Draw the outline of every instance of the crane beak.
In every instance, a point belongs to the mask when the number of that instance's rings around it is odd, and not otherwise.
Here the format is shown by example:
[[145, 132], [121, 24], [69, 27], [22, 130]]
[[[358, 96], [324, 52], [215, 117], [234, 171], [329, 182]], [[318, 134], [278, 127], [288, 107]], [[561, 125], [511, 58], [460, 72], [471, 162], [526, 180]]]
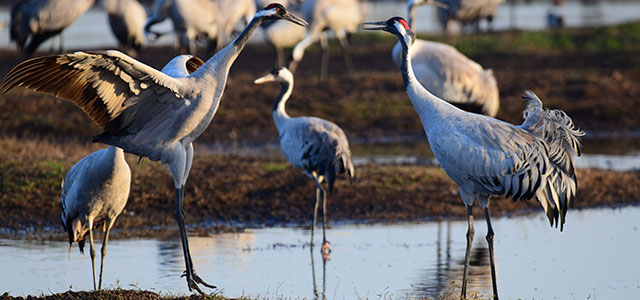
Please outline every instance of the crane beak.
[[377, 22], [367, 22], [363, 23], [363, 29], [366, 30], [381, 30], [388, 31], [386, 30], [387, 26], [386, 21], [381, 21]]
[[254, 81], [254, 84], [261, 84], [263, 83], [276, 81], [275, 76], [272, 74], [270, 73], [266, 75], [259, 78]]
[[283, 15], [283, 19], [287, 20], [298, 25], [305, 27], [309, 25], [306, 21], [301, 18], [298, 17], [293, 14], [287, 12]]

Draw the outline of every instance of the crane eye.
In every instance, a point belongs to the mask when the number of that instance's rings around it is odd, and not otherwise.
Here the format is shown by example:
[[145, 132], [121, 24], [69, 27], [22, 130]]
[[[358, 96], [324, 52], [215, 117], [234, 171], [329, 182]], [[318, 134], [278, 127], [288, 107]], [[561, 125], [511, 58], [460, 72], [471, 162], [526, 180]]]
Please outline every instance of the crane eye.
[[280, 12], [281, 11], [281, 7], [280, 5], [276, 3], [272, 3], [265, 7], [265, 10], [270, 10], [268, 9], [276, 8], [276, 12]]

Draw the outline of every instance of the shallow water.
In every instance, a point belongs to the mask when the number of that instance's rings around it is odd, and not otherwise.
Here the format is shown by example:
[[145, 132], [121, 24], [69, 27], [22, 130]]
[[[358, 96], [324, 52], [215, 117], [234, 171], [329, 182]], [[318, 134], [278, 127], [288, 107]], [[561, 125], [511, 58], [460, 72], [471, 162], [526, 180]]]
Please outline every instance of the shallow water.
[[[594, 4], [586, 4], [582, 1], [566, 1], [563, 10], [566, 27], [579, 27], [621, 23], [639, 20], [640, 1], [620, 1], [606, 2], [588, 1]], [[64, 31], [64, 42], [66, 49], [116, 47], [118, 43], [111, 33], [108, 24], [106, 14], [98, 8], [93, 8], [83, 15]], [[518, 5], [511, 7], [505, 2], [498, 9], [494, 24], [496, 30], [514, 29], [539, 30], [546, 28], [546, 15], [551, 6], [549, 1], [528, 2], [518, 1]], [[377, 1], [370, 5], [366, 5], [366, 21], [377, 20], [385, 20], [393, 16], [406, 16], [406, 5], [404, 1]], [[435, 16], [435, 8], [430, 6], [422, 6], [416, 12], [418, 21], [414, 25], [415, 31], [436, 33], [441, 32], [440, 26]], [[0, 32], [0, 48], [15, 49], [14, 45], [10, 44], [8, 29], [10, 7], [0, 7]], [[153, 26], [158, 32], [172, 32], [172, 26], [169, 20]], [[151, 44], [166, 45], [174, 43], [172, 35], [168, 34]], [[262, 32], [258, 31], [252, 38], [252, 42], [263, 42]], [[41, 50], [49, 49], [50, 42], [46, 42], [41, 46]]]
[[[350, 143], [353, 156], [354, 165], [376, 164], [385, 165], [418, 165], [433, 166], [438, 164], [423, 134], [391, 138], [383, 137], [370, 140], [351, 140]], [[627, 171], [640, 170], [640, 138], [635, 132], [627, 135], [616, 135], [604, 132], [595, 134], [589, 133], [581, 140], [582, 146], [582, 155], [575, 160], [576, 168], [592, 168], [617, 171]], [[203, 145], [202, 153], [211, 154], [228, 154], [267, 157], [281, 157], [281, 151], [278, 144], [272, 143], [253, 145], [237, 145], [215, 144]]]
[[[466, 221], [452, 221], [386, 225], [335, 225], [326, 232], [334, 251], [324, 266], [318, 247], [314, 248], [312, 258], [308, 246], [309, 230], [290, 228], [251, 229], [241, 233], [227, 233], [190, 239], [191, 249], [197, 272], [204, 279], [221, 287], [224, 295], [234, 297], [244, 295], [312, 299], [324, 292], [327, 299], [386, 298], [400, 299], [439, 295], [448, 291], [459, 292], [465, 248]], [[492, 220], [496, 236], [495, 244], [500, 296], [504, 299], [632, 299], [640, 294], [640, 277], [636, 276], [640, 265], [640, 207], [628, 207], [619, 209], [594, 209], [569, 212], [564, 232], [549, 228], [545, 216], [540, 213], [514, 218], [496, 218]], [[0, 240], [0, 291], [7, 291], [14, 296], [76, 290], [88, 290], [92, 288], [90, 261], [88, 255], [80, 255], [75, 245], [67, 259], [67, 244], [63, 242], [40, 242], [20, 240]], [[179, 276], [183, 270], [183, 259], [178, 237], [171, 240], [140, 239], [130, 240], [114, 240], [109, 243], [103, 286], [148, 289], [165, 293], [187, 293], [186, 283]], [[491, 291], [484, 222], [477, 217], [469, 289], [489, 296]], [[320, 234], [316, 234], [316, 243], [320, 243]]]

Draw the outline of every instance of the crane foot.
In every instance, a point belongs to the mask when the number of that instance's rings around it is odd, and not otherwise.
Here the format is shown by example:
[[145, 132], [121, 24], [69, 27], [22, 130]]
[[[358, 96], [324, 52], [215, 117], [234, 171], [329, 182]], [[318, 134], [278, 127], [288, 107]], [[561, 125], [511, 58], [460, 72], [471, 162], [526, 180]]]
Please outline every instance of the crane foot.
[[323, 245], [321, 249], [321, 252], [324, 260], [328, 260], [331, 252], [330, 244], [328, 241], [324, 241]]
[[181, 276], [182, 277], [186, 277], [187, 279], [187, 283], [189, 290], [190, 291], [195, 290], [202, 295], [207, 295], [202, 291], [198, 285], [199, 284], [201, 284], [208, 288], [215, 289], [216, 287], [205, 282], [196, 274], [194, 270], [191, 270], [191, 272], [185, 271], [184, 272]]

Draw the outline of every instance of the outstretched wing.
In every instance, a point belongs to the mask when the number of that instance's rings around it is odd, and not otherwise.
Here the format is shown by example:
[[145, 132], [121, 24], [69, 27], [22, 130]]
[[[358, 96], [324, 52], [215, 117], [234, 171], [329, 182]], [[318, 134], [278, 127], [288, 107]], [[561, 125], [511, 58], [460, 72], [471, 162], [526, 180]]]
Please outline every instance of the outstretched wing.
[[[154, 99], [161, 103], [183, 102], [182, 82], [136, 60], [118, 51], [80, 52], [62, 55], [39, 57], [27, 60], [14, 67], [5, 77], [0, 85], [0, 91], [4, 93], [17, 86], [23, 86], [70, 101], [79, 107], [97, 124], [102, 127], [108, 126], [113, 130], [117, 130], [128, 125], [135, 115], [137, 121], [145, 122], [144, 118], [153, 115], [139, 110], [149, 108], [149, 105], [136, 105]], [[126, 109], [126, 113], [117, 124], [108, 124], [122, 114]], [[135, 109], [127, 110], [130, 106]]]

